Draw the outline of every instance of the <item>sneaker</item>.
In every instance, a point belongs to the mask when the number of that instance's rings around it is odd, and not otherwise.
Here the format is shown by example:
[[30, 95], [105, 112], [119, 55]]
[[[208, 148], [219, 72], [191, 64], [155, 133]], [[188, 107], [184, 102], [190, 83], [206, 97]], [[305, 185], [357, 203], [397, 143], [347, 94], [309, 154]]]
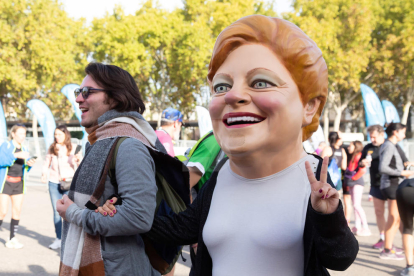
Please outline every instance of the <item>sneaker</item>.
[[22, 244], [18, 241], [16, 237], [13, 237], [12, 239], [6, 242], [5, 246], [8, 248], [20, 249], [23, 248], [23, 244]]
[[403, 276], [414, 276], [414, 267], [406, 267], [405, 269], [401, 271], [400, 275]]
[[61, 239], [57, 239], [57, 237], [53, 243], [49, 245], [49, 248], [55, 250], [61, 248]]
[[400, 248], [393, 246], [392, 249], [393, 250], [397, 253], [400, 254], [404, 252], [405, 251], [401, 248]]
[[404, 260], [405, 258], [404, 256], [397, 253], [393, 250], [389, 250], [391, 251], [388, 253], [384, 252], [386, 251], [384, 249], [380, 254], [379, 258], [381, 259], [396, 260]]
[[377, 249], [382, 250], [384, 246], [384, 240], [380, 239], [377, 243], [372, 246], [373, 249]]
[[357, 230], [355, 234], [357, 236], [371, 236], [371, 231], [369, 229], [363, 228], [358, 230]]

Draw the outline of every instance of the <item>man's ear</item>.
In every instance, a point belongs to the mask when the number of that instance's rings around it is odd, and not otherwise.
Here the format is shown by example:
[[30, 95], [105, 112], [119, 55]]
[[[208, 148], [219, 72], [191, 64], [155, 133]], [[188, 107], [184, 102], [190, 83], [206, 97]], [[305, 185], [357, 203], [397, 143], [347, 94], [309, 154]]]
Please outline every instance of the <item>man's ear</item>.
[[311, 123], [313, 118], [319, 107], [321, 102], [319, 98], [314, 98], [310, 100], [307, 103], [304, 108], [305, 109], [302, 127], [304, 127], [310, 124]]

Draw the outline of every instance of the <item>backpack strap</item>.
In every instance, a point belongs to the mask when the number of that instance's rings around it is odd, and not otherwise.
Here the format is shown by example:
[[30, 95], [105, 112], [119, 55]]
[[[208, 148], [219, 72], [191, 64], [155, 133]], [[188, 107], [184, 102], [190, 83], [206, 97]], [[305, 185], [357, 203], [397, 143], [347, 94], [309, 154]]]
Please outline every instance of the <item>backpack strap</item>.
[[110, 198], [107, 199], [110, 199], [114, 197], [118, 198], [117, 199], [116, 203], [113, 205], [122, 205], [122, 198], [119, 196], [118, 191], [118, 186], [116, 178], [116, 161], [119, 148], [122, 142], [126, 140], [129, 137], [120, 137], [122, 138], [118, 138], [118, 140], [116, 144], [114, 149], [114, 153], [111, 159], [108, 174], [110, 178], [111, 183], [114, 188], [114, 194], [108, 197]]
[[[110, 168], [110, 162], [106, 162], [104, 167], [102, 173], [99, 183], [95, 189], [91, 197], [91, 201], [90, 199], [85, 205], [88, 209], [93, 210], [97, 209], [98, 208], [97, 203], [98, 205], [99, 200], [102, 196], [105, 188], [105, 184], [107, 175]], [[107, 160], [110, 159], [112, 160], [114, 156], [115, 150], [116, 149], [120, 139], [122, 139], [123, 138], [118, 138], [112, 146], [108, 155]]]

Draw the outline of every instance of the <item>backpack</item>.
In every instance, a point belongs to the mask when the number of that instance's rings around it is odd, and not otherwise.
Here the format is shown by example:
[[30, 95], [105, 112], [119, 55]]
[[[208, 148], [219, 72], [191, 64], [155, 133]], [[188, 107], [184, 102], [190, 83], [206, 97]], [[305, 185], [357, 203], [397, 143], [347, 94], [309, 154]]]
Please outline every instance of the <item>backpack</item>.
[[[157, 187], [155, 216], [167, 216], [173, 213], [178, 213], [184, 211], [190, 203], [189, 192], [189, 178], [188, 169], [178, 160], [164, 153], [155, 151], [151, 148], [147, 147], [154, 161], [156, 168], [156, 183]], [[163, 275], [171, 271], [182, 252], [182, 246], [171, 246], [158, 243], [151, 241], [143, 236], [140, 236], [143, 238], [146, 253], [153, 268], [160, 272]], [[121, 137], [114, 145], [113, 155], [109, 156], [111, 159], [108, 173], [116, 195], [118, 194], [118, 186], [116, 180], [116, 159], [119, 147], [127, 137]]]

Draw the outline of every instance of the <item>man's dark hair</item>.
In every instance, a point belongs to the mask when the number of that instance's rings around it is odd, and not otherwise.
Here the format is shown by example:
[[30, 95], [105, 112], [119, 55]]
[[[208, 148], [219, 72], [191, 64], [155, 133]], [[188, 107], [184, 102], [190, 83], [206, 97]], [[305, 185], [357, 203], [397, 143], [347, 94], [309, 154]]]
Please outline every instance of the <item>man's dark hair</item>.
[[161, 120], [161, 127], [164, 126], [168, 126], [173, 124], [175, 122], [171, 120]]
[[93, 62], [89, 64], [85, 69], [85, 73], [91, 77], [98, 85], [104, 89], [108, 99], [112, 99], [115, 104], [114, 109], [120, 112], [135, 111], [139, 112], [142, 115], [145, 110], [145, 106], [141, 94], [135, 81], [131, 75], [126, 71], [116, 66]]
[[367, 130], [369, 133], [373, 133], [373, 132], [377, 131], [379, 134], [384, 133], [384, 129], [381, 125], [377, 124], [376, 125], [372, 125], [367, 128]]

